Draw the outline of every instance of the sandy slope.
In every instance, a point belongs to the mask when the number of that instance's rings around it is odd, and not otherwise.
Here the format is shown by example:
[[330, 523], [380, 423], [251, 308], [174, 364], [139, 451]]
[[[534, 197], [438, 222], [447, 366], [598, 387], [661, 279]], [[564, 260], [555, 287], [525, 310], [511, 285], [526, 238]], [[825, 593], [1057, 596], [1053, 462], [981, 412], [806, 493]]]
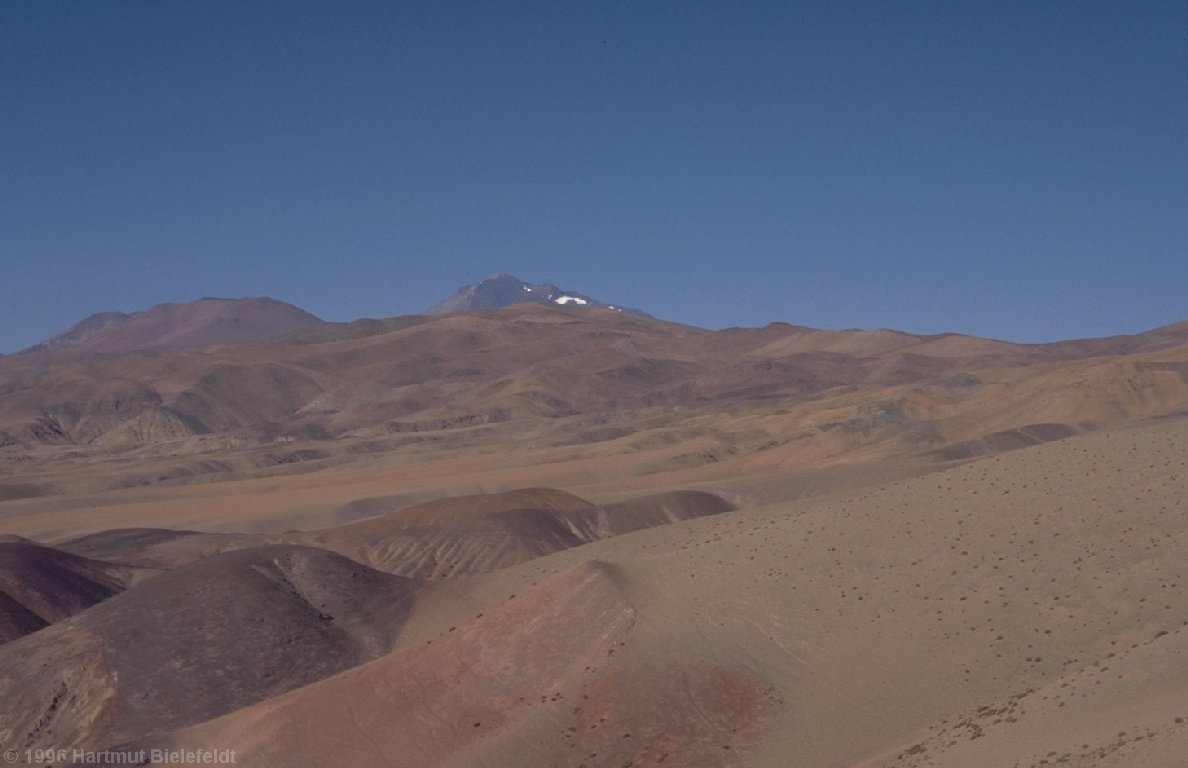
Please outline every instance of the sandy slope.
[[[643, 624], [654, 619], [658, 638], [705, 636], [714, 648], [738, 649], [775, 684], [786, 702], [781, 721], [745, 764], [830, 766], [909, 740], [920, 730], [1063, 678], [1137, 645], [1175, 643], [1188, 614], [1182, 586], [1188, 575], [1181, 553], [1188, 537], [1187, 425], [1178, 423], [1073, 439], [978, 462], [846, 500], [736, 513], [593, 545], [517, 568], [520, 580], [534, 580], [544, 569], [582, 555], [620, 564]], [[1188, 691], [1139, 666], [1128, 682], [1156, 704], [1145, 725], [1170, 740], [1188, 702]], [[1107, 688], [1087, 706], [1118, 717], [1087, 744], [1098, 749], [1135, 727]], [[1053, 729], [1041, 732], [1039, 760], [1070, 739]], [[960, 755], [937, 765], [965, 765]]]

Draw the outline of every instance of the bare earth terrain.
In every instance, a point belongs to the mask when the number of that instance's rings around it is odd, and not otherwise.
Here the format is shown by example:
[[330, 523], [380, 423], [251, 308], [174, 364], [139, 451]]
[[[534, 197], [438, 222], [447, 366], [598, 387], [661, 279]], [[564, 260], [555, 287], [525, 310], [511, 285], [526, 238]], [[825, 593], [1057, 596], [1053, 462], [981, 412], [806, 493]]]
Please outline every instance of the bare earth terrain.
[[94, 319], [28, 353], [0, 358], [0, 724], [0, 749], [173, 749], [235, 750], [236, 764], [258, 766], [732, 766], [828, 768], [1088, 766], [1186, 768], [1188, 757], [1188, 324], [1122, 337], [1027, 346], [955, 335], [921, 336], [890, 331], [823, 331], [786, 325], [712, 332], [600, 307], [523, 304], [506, 309], [330, 324], [275, 301], [210, 300]]

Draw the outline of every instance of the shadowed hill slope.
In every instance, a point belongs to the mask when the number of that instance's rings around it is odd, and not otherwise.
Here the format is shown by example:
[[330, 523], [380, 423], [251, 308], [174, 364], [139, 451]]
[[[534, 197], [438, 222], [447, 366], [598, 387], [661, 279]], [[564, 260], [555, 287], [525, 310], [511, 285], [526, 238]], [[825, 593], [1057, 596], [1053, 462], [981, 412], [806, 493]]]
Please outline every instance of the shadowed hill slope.
[[121, 592], [135, 580], [138, 570], [80, 557], [67, 552], [12, 537], [0, 542], [0, 645], [66, 618]]
[[0, 647], [0, 740], [16, 747], [95, 747], [212, 718], [361, 663], [388, 651], [415, 601], [415, 584], [322, 550], [289, 546], [267, 546], [223, 554], [159, 576], [32, 635]]

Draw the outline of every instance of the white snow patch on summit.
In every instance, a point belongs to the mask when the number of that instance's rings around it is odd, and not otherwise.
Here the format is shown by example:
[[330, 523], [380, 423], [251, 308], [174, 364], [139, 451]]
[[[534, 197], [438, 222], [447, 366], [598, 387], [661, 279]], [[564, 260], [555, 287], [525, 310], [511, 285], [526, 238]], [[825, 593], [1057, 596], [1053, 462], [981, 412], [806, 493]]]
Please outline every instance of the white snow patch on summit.
[[587, 305], [587, 300], [577, 297], [567, 296], [563, 295], [552, 300], [556, 303], [564, 305], [572, 302], [579, 305]]

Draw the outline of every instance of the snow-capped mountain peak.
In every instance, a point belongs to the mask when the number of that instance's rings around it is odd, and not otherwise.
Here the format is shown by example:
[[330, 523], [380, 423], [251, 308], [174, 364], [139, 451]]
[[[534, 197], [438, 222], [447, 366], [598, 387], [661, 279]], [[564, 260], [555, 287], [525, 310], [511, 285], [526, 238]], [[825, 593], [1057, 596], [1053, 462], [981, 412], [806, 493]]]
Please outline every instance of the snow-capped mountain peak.
[[579, 306], [603, 308], [643, 315], [647, 313], [597, 300], [583, 293], [562, 289], [552, 283], [529, 283], [507, 273], [498, 273], [479, 282], [464, 286], [426, 310], [425, 314], [435, 315], [448, 314], [483, 309], [494, 309], [525, 302], [550, 303], [565, 306]]

